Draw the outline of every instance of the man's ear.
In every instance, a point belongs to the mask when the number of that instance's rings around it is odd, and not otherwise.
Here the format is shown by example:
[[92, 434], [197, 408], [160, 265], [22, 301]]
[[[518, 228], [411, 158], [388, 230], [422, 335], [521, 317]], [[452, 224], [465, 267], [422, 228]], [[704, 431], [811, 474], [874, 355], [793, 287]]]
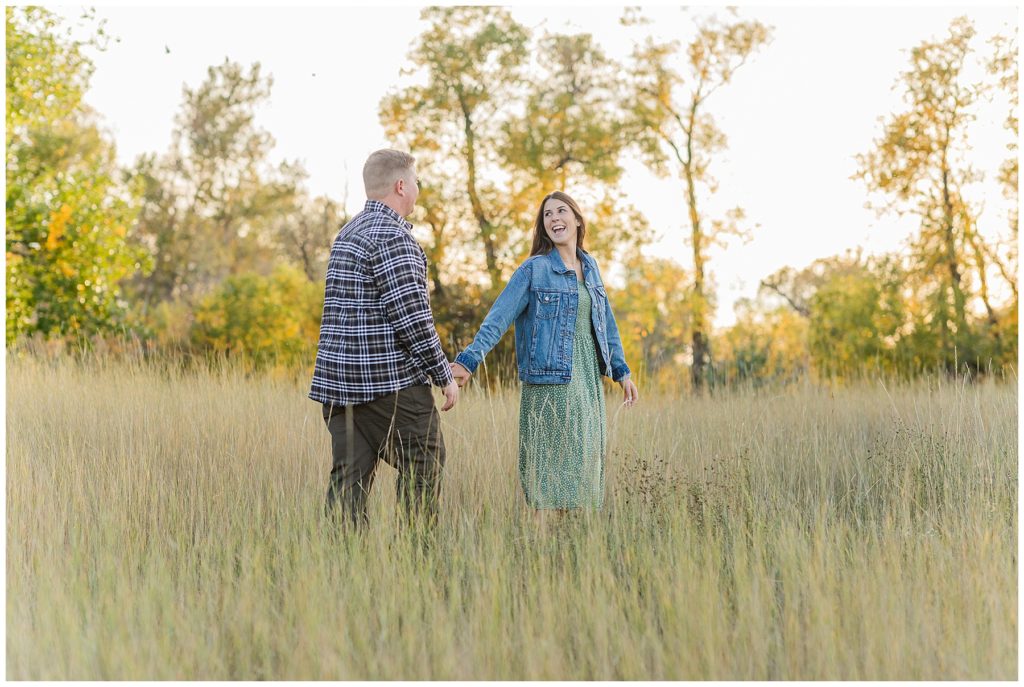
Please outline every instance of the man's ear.
[[394, 189], [398, 195], [404, 195], [404, 178], [400, 177], [395, 183]]

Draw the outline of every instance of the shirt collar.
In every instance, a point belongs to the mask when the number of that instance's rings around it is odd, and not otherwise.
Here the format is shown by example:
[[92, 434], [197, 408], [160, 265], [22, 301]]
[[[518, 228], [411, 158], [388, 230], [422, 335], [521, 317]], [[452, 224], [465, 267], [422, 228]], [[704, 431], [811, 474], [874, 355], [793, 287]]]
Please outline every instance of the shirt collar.
[[380, 212], [390, 217], [401, 224], [407, 229], [411, 230], [413, 225], [404, 218], [396, 211], [386, 204], [369, 198], [366, 202], [364, 209], [367, 212]]

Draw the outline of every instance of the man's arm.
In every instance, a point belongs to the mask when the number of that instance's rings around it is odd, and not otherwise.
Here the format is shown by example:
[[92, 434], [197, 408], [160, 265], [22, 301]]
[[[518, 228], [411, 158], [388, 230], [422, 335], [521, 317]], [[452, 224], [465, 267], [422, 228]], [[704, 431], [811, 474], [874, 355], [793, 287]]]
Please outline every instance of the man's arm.
[[374, 280], [380, 292], [384, 310], [399, 339], [403, 343], [419, 366], [438, 387], [446, 387], [454, 381], [450, 367], [441, 347], [430, 308], [426, 280], [426, 274], [422, 250], [411, 236], [404, 234], [383, 242], [374, 253], [372, 268]]

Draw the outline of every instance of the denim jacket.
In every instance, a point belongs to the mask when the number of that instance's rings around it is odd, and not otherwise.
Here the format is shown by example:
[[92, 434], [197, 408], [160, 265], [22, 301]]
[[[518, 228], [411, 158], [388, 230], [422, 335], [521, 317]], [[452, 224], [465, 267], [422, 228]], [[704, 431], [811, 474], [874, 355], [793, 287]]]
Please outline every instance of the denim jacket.
[[[573, 343], [578, 305], [577, 276], [575, 271], [566, 267], [557, 250], [552, 250], [549, 254], [533, 256], [519, 266], [489, 311], [472, 343], [454, 360], [473, 374], [486, 354], [493, 348], [514, 321], [516, 354], [519, 378], [522, 382], [538, 384], [566, 384], [570, 381], [573, 362]], [[631, 372], [625, 362], [620, 336], [596, 262], [588, 253], [578, 250], [577, 254], [582, 263], [584, 280], [591, 297], [592, 327], [601, 373], [619, 382]]]

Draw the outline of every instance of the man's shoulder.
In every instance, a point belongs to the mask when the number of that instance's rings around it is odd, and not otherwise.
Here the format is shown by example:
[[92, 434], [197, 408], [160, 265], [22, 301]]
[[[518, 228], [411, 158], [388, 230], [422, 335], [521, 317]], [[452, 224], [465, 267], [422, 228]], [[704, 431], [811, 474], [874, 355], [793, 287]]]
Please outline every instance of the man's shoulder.
[[342, 227], [334, 240], [338, 242], [349, 240], [377, 245], [386, 244], [396, 240], [412, 239], [411, 235], [405, 227], [393, 218], [384, 213], [362, 210]]
[[411, 241], [415, 242], [410, 232], [404, 224], [384, 212], [365, 212], [367, 216], [364, 220], [364, 226], [361, 232], [366, 236], [372, 238], [376, 244], [386, 244], [395, 241]]

